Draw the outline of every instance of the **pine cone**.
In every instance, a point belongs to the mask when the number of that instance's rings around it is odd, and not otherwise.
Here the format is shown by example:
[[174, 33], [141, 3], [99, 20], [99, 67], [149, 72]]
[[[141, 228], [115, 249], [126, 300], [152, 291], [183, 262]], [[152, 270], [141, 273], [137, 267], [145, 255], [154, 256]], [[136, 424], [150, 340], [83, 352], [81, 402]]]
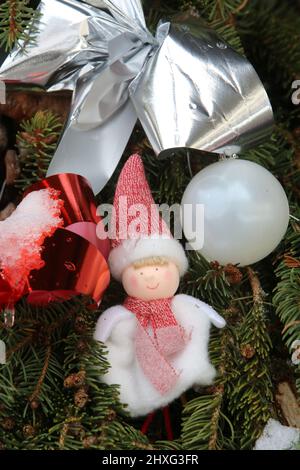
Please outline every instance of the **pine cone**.
[[224, 271], [226, 276], [226, 278], [230, 285], [234, 285], [238, 284], [242, 281], [243, 275], [241, 271], [235, 266], [231, 264], [229, 264], [224, 267]]
[[14, 419], [10, 417], [6, 417], [1, 421], [1, 425], [4, 430], [8, 431], [12, 431], [14, 429], [15, 425], [15, 421]]
[[38, 408], [40, 404], [38, 400], [33, 400], [30, 402], [30, 406], [32, 410], [34, 410]]
[[251, 359], [254, 356], [256, 352], [254, 348], [249, 344], [248, 344], [241, 346], [240, 351], [243, 357], [247, 359]]
[[66, 388], [70, 388], [82, 386], [84, 384], [86, 375], [85, 371], [80, 371], [80, 372], [69, 375], [64, 381], [64, 387]]
[[34, 437], [36, 433], [36, 432], [35, 428], [32, 425], [28, 424], [23, 427], [23, 433], [25, 437]]
[[211, 260], [210, 265], [213, 270], [219, 271], [220, 269], [220, 265], [218, 261], [212, 261]]
[[71, 422], [68, 426], [68, 430], [67, 434], [75, 437], [79, 437], [84, 438], [85, 433], [83, 425], [78, 421], [74, 421], [76, 422]]
[[86, 387], [82, 387], [75, 393], [74, 398], [75, 405], [79, 408], [83, 408], [85, 407], [87, 403], [89, 398]]
[[86, 332], [87, 328], [86, 323], [84, 317], [80, 316], [78, 316], [77, 318], [76, 316], [74, 328], [76, 332], [77, 333], [81, 334]]
[[92, 446], [97, 444], [97, 437], [93, 436], [87, 436], [82, 440], [83, 446], [86, 449], [90, 448]]
[[107, 418], [106, 416], [107, 421], [112, 421], [116, 418], [117, 414], [116, 413], [113, 409], [109, 409], [108, 411]]
[[79, 340], [77, 344], [77, 350], [82, 353], [86, 351], [87, 349], [87, 343], [85, 341], [81, 340]]

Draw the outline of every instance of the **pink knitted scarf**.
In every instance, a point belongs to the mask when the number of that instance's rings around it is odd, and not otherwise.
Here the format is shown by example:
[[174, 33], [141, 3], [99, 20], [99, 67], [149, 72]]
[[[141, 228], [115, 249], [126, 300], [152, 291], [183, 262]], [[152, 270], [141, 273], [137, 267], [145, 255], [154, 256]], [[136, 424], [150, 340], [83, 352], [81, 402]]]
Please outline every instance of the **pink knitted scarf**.
[[126, 308], [136, 315], [138, 322], [135, 341], [136, 353], [139, 362], [146, 376], [157, 390], [163, 395], [172, 389], [178, 380], [179, 374], [171, 364], [168, 359], [176, 353], [182, 350], [188, 340], [185, 330], [178, 323], [171, 309], [171, 304], [172, 298], [146, 301], [131, 297], [127, 297], [124, 303]]

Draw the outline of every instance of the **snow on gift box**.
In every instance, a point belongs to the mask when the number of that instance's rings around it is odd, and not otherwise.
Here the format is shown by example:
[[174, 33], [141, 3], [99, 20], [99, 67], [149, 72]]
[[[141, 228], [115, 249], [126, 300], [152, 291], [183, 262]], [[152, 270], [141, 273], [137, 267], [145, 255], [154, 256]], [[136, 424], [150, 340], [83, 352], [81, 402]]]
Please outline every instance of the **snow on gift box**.
[[111, 278], [106, 260], [109, 253], [109, 241], [96, 239], [96, 224], [101, 223], [101, 219], [96, 214], [96, 207], [92, 191], [88, 183], [83, 177], [72, 174], [60, 174], [42, 180], [29, 188], [20, 204], [10, 217], [0, 223], [0, 265], [1, 269], [0, 304], [6, 315], [8, 322], [12, 320], [15, 302], [24, 295], [29, 294], [27, 299], [30, 303], [41, 305], [54, 301], [67, 299], [78, 294], [90, 295], [98, 304]]

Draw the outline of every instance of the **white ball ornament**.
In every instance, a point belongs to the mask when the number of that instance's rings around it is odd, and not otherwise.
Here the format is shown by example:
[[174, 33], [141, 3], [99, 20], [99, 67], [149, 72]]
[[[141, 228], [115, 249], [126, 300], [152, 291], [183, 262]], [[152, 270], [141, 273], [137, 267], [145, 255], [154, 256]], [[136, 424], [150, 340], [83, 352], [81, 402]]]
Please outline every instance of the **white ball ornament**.
[[[197, 174], [188, 185], [182, 198], [183, 216], [183, 230], [192, 247], [197, 246], [191, 237], [196, 215], [196, 204], [204, 204], [204, 246], [198, 251], [209, 261], [217, 261], [223, 265], [230, 263], [242, 266], [249, 265], [263, 259], [275, 249], [285, 234], [289, 220], [289, 207], [287, 198], [283, 188], [276, 178], [265, 168], [253, 162], [237, 159], [224, 159], [208, 166]], [[192, 219], [188, 214], [192, 213]]]

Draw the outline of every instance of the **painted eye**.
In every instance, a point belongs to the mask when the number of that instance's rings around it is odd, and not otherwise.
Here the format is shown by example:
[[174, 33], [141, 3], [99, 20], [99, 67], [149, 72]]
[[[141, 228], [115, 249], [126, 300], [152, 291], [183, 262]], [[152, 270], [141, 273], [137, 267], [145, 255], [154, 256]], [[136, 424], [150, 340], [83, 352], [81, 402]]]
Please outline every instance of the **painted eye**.
[[156, 268], [156, 271], [159, 271], [159, 268]]
[[140, 275], [143, 275], [143, 272], [140, 272]]

